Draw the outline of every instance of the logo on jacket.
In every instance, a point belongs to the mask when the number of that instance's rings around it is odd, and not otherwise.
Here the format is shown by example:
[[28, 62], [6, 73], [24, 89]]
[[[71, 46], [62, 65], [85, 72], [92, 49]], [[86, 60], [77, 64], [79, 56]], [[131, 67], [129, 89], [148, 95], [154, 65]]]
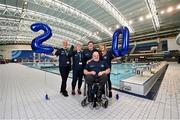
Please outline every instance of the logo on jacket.
[[107, 59], [107, 56], [104, 56], [104, 59]]
[[63, 51], [62, 50], [61, 55], [64, 55], [66, 53]]
[[103, 63], [102, 65], [101, 63], [101, 67], [104, 67]]
[[93, 65], [88, 66], [91, 68], [92, 68], [95, 66]]

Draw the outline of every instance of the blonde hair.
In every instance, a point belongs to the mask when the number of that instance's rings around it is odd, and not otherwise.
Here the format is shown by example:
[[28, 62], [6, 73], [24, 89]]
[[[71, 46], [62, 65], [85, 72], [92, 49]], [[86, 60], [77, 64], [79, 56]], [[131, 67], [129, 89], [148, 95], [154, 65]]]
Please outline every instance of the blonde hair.
[[99, 45], [99, 49], [100, 51], [102, 46], [103, 47], [105, 51], [106, 50], [107, 52], [107, 48], [105, 43], [100, 43]]

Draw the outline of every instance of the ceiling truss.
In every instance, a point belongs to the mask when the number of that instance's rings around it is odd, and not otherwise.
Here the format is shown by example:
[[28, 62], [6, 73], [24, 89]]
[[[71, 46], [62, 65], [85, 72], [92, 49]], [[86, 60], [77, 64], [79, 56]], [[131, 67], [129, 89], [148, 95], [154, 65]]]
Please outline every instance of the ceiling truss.
[[[55, 35], [56, 37], [53, 38], [58, 38], [57, 41], [57, 43], [60, 39], [60, 38], [67, 39], [73, 44], [80, 44], [87, 43], [89, 37], [95, 40], [96, 41], [102, 40], [101, 38], [96, 35], [95, 36], [92, 32], [85, 29], [79, 26], [69, 22], [52, 16], [29, 10], [22, 10], [22, 8], [19, 8], [7, 5], [0, 4], [0, 10], [4, 10], [0, 14], [3, 17], [0, 17], [0, 25], [1, 29], [5, 28], [6, 30], [6, 34], [11, 33], [11, 30], [16, 30], [16, 32], [20, 32], [24, 30], [30, 29], [30, 25], [34, 22], [42, 21], [49, 24], [52, 28], [55, 33]], [[69, 28], [70, 30], [59, 28], [56, 26], [64, 26]], [[62, 36], [59, 38], [56, 36], [61, 36], [60, 35]], [[72, 29], [75, 31], [70, 31]], [[18, 34], [14, 34], [15, 36]], [[5, 40], [4, 36], [3, 39]], [[78, 32], [73, 32], [76, 31]], [[16, 38], [18, 37], [13, 37]], [[13, 39], [16, 40], [18, 39]], [[24, 35], [26, 35], [25, 33]], [[7, 39], [9, 39], [8, 37]], [[57, 32], [57, 35], [56, 34]], [[68, 36], [65, 36], [66, 35]]]

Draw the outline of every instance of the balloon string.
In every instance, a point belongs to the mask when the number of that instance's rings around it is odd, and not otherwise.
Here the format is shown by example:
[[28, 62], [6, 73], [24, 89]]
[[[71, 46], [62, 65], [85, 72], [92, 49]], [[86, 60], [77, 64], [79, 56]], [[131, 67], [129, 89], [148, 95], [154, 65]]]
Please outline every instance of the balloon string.
[[47, 83], [46, 74], [46, 70], [45, 73], [45, 89], [47, 95]]
[[[116, 80], [119, 82], [117, 83], [120, 84], [120, 80], [118, 80], [118, 74], [119, 76], [118, 71], [118, 67], [119, 63], [117, 61], [116, 70]], [[116, 95], [118, 95], [118, 89], [116, 92]], [[121, 85], [119, 85], [117, 85], [119, 86]], [[116, 99], [117, 99], [117, 98], [116, 97]]]
[[[45, 73], [45, 91], [47, 95], [47, 84], [46, 73], [45, 69], [44, 69]], [[44, 61], [44, 68], [45, 68], [45, 60]], [[44, 59], [45, 59], [45, 55], [44, 54]]]

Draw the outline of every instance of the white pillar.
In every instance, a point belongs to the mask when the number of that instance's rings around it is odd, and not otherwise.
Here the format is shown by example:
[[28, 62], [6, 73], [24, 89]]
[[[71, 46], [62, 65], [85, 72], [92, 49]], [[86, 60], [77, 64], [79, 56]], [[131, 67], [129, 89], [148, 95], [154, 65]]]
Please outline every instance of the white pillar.
[[36, 53], [33, 52], [33, 63], [37, 62], [36, 61], [35, 56], [36, 58]]

